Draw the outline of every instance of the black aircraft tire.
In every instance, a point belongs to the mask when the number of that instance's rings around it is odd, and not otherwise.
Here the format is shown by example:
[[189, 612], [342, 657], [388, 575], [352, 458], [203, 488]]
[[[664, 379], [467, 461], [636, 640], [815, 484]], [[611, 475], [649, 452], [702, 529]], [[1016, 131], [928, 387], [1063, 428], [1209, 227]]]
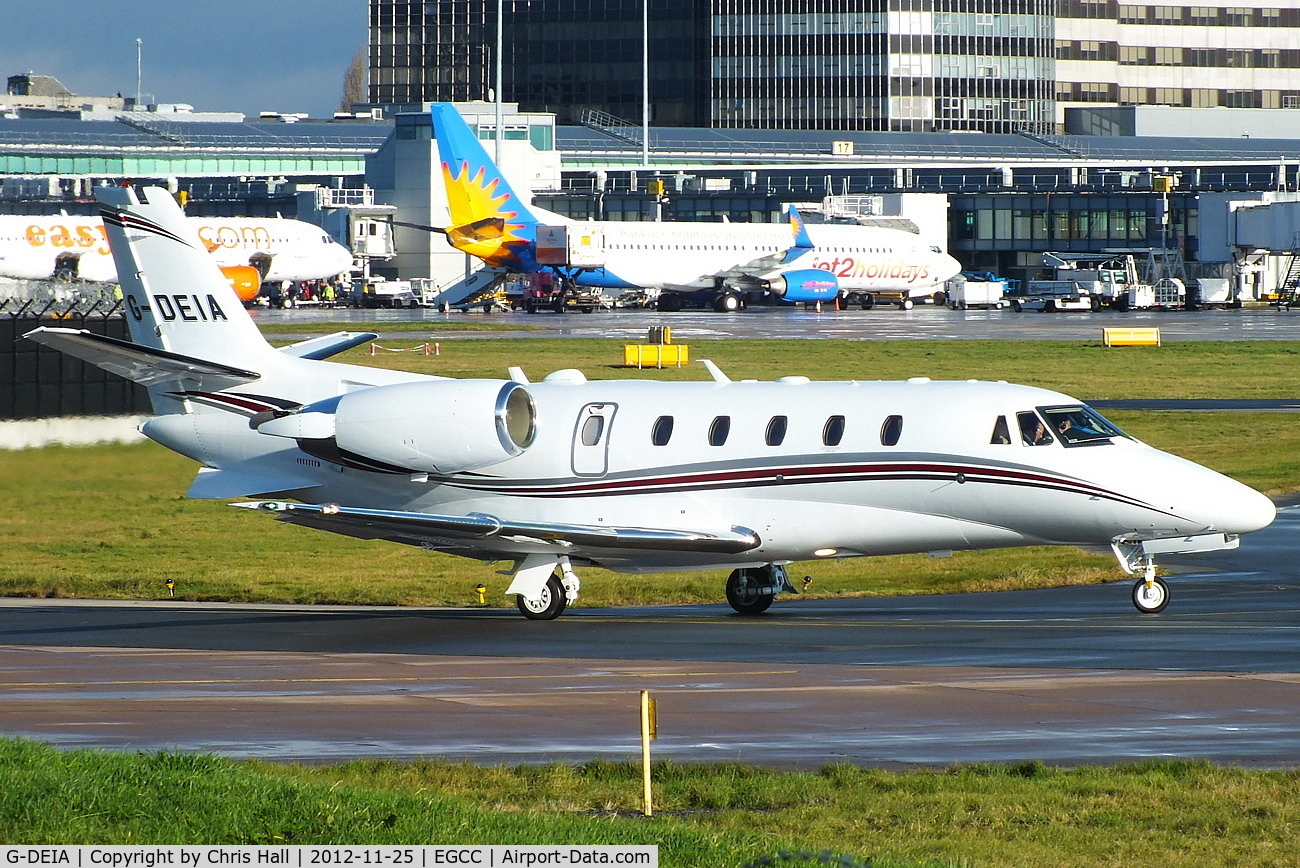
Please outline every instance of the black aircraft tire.
[[1152, 586], [1148, 592], [1145, 579], [1139, 579], [1134, 585], [1132, 591], [1132, 600], [1135, 607], [1144, 614], [1155, 614], [1163, 611], [1168, 605], [1170, 598], [1170, 590], [1162, 578], [1155, 578]]
[[729, 292], [726, 292], [719, 295], [714, 302], [714, 311], [721, 313], [729, 313], [739, 311], [741, 306], [739, 297]]
[[516, 596], [517, 606], [520, 612], [527, 618], [531, 620], [552, 620], [558, 617], [565, 609], [567, 605], [567, 599], [565, 591], [558, 576], [552, 575], [547, 581], [542, 590], [539, 599], [534, 601], [529, 601], [521, 594]]
[[755, 571], [737, 569], [732, 571], [726, 583], [726, 594], [728, 602], [737, 613], [744, 615], [755, 615], [766, 611], [775, 599], [775, 593], [766, 589], [760, 589], [751, 574]]

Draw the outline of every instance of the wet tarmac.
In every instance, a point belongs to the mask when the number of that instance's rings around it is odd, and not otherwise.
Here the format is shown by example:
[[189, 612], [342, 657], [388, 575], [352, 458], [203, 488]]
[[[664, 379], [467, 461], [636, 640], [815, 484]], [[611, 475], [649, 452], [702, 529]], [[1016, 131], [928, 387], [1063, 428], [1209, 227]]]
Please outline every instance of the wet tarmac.
[[742, 618], [723, 605], [629, 609], [574, 609], [555, 622], [527, 622], [508, 609], [471, 610], [0, 600], [0, 730], [61, 745], [214, 751], [233, 756], [316, 762], [361, 757], [445, 757], [497, 763], [630, 758], [638, 753], [638, 691], [648, 689], [660, 702], [656, 757], [678, 760], [733, 760], [809, 769], [837, 761], [884, 766], [1034, 759], [1069, 765], [1177, 756], [1254, 766], [1300, 766], [1300, 566], [1294, 559], [1300, 510], [1286, 507], [1272, 527], [1247, 537], [1240, 549], [1174, 562], [1173, 603], [1159, 616], [1141, 616], [1130, 607], [1128, 583], [1009, 593], [824, 601], [781, 600], [764, 617]]
[[296, 309], [287, 311], [259, 309], [255, 318], [272, 333], [276, 322], [321, 322], [323, 333], [346, 329], [358, 323], [377, 323], [417, 321], [429, 322], [429, 331], [403, 334], [436, 337], [468, 336], [466, 332], [453, 330], [448, 324], [489, 323], [500, 330], [472, 333], [472, 337], [586, 337], [644, 341], [650, 326], [671, 326], [675, 342], [729, 337], [742, 338], [880, 340], [944, 339], [955, 340], [1001, 339], [1088, 340], [1099, 342], [1104, 327], [1158, 327], [1163, 341], [1208, 340], [1300, 340], [1300, 310], [1290, 311], [1264, 306], [1233, 310], [1040, 313], [1005, 310], [954, 310], [922, 304], [907, 312], [890, 307], [870, 310], [818, 311], [801, 307], [754, 307], [734, 315], [695, 310], [671, 313], [639, 309], [620, 309], [590, 313], [495, 313], [423, 310]]

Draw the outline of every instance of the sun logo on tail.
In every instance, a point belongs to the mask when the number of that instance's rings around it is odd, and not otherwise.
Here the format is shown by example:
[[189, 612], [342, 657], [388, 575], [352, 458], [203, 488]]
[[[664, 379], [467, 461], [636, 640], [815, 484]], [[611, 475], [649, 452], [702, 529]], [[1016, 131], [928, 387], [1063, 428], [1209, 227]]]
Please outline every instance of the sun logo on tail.
[[472, 177], [469, 162], [462, 161], [457, 174], [448, 162], [442, 164], [452, 226], [446, 230], [448, 239], [454, 247], [481, 259], [490, 266], [506, 268], [522, 269], [524, 264], [521, 254], [533, 240], [526, 236], [524, 223], [519, 220], [518, 205], [508, 188], [498, 195], [497, 186], [505, 186], [499, 174], [488, 178], [486, 167], [480, 167]]

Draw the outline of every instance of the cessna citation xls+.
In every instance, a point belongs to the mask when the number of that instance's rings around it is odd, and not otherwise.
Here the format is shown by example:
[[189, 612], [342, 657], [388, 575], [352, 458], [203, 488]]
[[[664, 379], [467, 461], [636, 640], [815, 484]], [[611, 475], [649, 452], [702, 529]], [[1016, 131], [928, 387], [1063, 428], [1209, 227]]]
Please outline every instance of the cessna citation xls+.
[[147, 436], [201, 464], [190, 497], [260, 499], [238, 504], [296, 524], [355, 537], [388, 540], [512, 566], [509, 589], [524, 616], [553, 619], [579, 595], [578, 569], [591, 564], [624, 573], [729, 568], [726, 596], [739, 613], [761, 613], [789, 583], [785, 567], [792, 562], [841, 557], [1046, 544], [1111, 545], [1125, 569], [1139, 574], [1133, 601], [1143, 612], [1163, 609], [1169, 591], [1153, 569], [1156, 554], [1224, 548], [1274, 520], [1274, 506], [1266, 497], [1218, 473], [1133, 440], [1080, 401], [1049, 390], [997, 382], [814, 382], [795, 376], [772, 382], [732, 382], [713, 365], [710, 382], [588, 381], [578, 370], [560, 370], [533, 384], [515, 367], [507, 379], [449, 379], [320, 361], [357, 340], [347, 333], [274, 350], [266, 343], [165, 189], [103, 188], [98, 192], [125, 296], [130, 343], [72, 329], [39, 328], [26, 336], [147, 386], [155, 414], [141, 428]]

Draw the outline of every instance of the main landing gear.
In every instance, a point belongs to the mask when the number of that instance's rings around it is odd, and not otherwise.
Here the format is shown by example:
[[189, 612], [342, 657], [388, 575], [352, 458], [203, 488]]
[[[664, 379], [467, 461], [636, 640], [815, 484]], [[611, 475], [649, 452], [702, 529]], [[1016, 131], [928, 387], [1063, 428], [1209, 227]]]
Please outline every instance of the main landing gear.
[[517, 607], [524, 617], [533, 620], [552, 620], [559, 616], [567, 606], [566, 595], [561, 580], [557, 574], [552, 574], [534, 598], [520, 594], [516, 595]]
[[726, 587], [726, 595], [728, 602], [737, 613], [744, 615], [754, 615], [762, 613], [769, 608], [778, 593], [794, 591], [784, 567], [779, 565], [771, 564], [756, 568], [741, 568], [732, 571], [727, 580]]
[[518, 609], [529, 620], [554, 620], [578, 597], [580, 582], [567, 557], [533, 555], [526, 558], [516, 566], [513, 580], [506, 593], [515, 595]]
[[[554, 620], [578, 597], [580, 583], [567, 557], [533, 555], [517, 565], [513, 580], [506, 593], [515, 595], [517, 607], [523, 616], [531, 620]], [[768, 610], [778, 593], [795, 591], [783, 565], [770, 564], [757, 567], [741, 568], [732, 571], [726, 582], [726, 597], [733, 609], [741, 615], [756, 615]]]

